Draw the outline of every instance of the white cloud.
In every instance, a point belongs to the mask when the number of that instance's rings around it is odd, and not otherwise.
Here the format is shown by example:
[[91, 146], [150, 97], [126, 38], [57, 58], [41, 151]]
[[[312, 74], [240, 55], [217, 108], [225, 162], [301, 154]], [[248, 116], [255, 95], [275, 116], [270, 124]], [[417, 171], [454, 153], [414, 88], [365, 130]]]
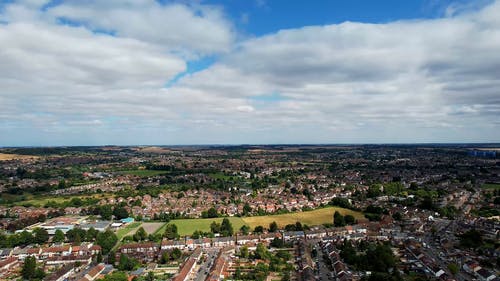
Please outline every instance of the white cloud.
[[160, 45], [168, 49], [192, 55], [224, 52], [230, 49], [234, 36], [231, 24], [225, 19], [221, 10], [213, 6], [173, 4], [167, 4], [163, 5], [154, 0], [132, 1], [78, 1], [66, 1], [62, 4], [49, 9], [48, 14], [57, 17], [61, 17], [85, 24], [91, 28], [115, 32], [118, 36], [132, 38]]
[[[210, 6], [174, 4], [163, 6], [153, 1], [138, 1], [70, 1], [44, 11], [37, 9], [44, 1], [29, 1], [35, 4], [9, 4], [0, 18], [10, 23], [0, 26], [0, 132], [1, 144], [186, 143], [253, 143], [446, 141], [490, 141], [500, 139], [498, 119], [500, 115], [500, 52], [500, 1], [481, 10], [435, 20], [400, 21], [383, 24], [346, 23], [284, 30], [265, 36], [234, 43], [234, 32], [219, 8]], [[197, 57], [214, 53], [220, 54], [218, 61], [206, 70], [186, 75], [170, 88], [163, 88], [167, 82], [186, 69], [185, 57]], [[58, 25], [55, 16], [86, 23], [79, 27]], [[115, 31], [115, 36], [93, 33], [92, 29]]]

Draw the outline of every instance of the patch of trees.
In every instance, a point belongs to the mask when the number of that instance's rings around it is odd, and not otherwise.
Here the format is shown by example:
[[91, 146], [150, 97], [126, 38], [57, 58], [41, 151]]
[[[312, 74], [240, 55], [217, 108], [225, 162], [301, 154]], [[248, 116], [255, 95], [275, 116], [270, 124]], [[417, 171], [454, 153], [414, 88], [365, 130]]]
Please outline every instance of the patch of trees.
[[285, 226], [285, 231], [300, 231], [309, 230], [309, 226], [305, 224], [299, 223], [301, 222], [297, 222], [294, 224], [289, 224]]
[[356, 220], [355, 217], [349, 214], [348, 214], [344, 216], [342, 215], [337, 211], [336, 210], [333, 216], [333, 225], [336, 227], [340, 227], [348, 225], [356, 224]]
[[45, 221], [48, 218], [43, 214], [38, 215], [40, 216], [34, 217], [29, 217], [21, 219], [18, 219], [14, 220], [7, 225], [6, 229], [9, 231], [14, 232], [14, 231], [22, 229], [30, 225], [32, 225], [36, 223]]
[[178, 260], [182, 257], [182, 253], [180, 249], [176, 248], [173, 248], [175, 249], [165, 251], [161, 253], [160, 263], [163, 264], [169, 263], [169, 262]]
[[[340, 254], [344, 261], [354, 268], [355, 270], [370, 271], [377, 273], [381, 273], [380, 276], [388, 277], [389, 272], [395, 271], [396, 259], [389, 245], [378, 243], [369, 243], [365, 241], [361, 241], [356, 247], [348, 240], [346, 240], [339, 246]], [[402, 280], [400, 277], [396, 280]], [[392, 280], [390, 278], [386, 280]]]
[[483, 245], [483, 238], [480, 232], [474, 229], [473, 229], [466, 232], [461, 235], [459, 235], [460, 240], [460, 244], [462, 247], [469, 248], [477, 248]]
[[369, 205], [365, 210], [365, 217], [369, 219], [371, 221], [380, 221], [382, 217], [383, 214], [388, 214], [388, 211], [385, 209], [381, 207], [372, 205]]
[[37, 264], [36, 259], [34, 256], [29, 256], [25, 258], [23, 266], [21, 270], [21, 276], [22, 276], [24, 280], [41, 280], [45, 277], [45, 273], [43, 269], [39, 268]]
[[10, 248], [18, 246], [25, 246], [36, 243], [37, 244], [43, 244], [47, 242], [49, 238], [48, 232], [44, 229], [36, 228], [32, 232], [24, 231], [19, 233], [15, 233], [10, 235], [6, 235], [0, 232], [0, 248]]
[[206, 211], [202, 211], [202, 218], [217, 218], [219, 215], [217, 211], [214, 207], [212, 207]]
[[226, 237], [228, 236], [232, 236], [234, 233], [233, 227], [231, 223], [228, 218], [224, 218], [222, 222], [220, 224], [215, 221], [211, 223], [210, 228], [212, 233], [218, 233], [222, 236]]
[[117, 268], [120, 270], [127, 271], [131, 271], [136, 269], [139, 268], [140, 264], [136, 259], [128, 256], [124, 254], [121, 254], [119, 260], [119, 262]]
[[174, 224], [168, 224], [167, 226], [166, 224], [165, 230], [163, 236], [164, 237], [168, 239], [176, 239], [179, 237], [178, 230], [177, 226]]
[[347, 198], [342, 198], [336, 197], [332, 199], [328, 204], [332, 206], [336, 206], [349, 209], [353, 209], [353, 207]]

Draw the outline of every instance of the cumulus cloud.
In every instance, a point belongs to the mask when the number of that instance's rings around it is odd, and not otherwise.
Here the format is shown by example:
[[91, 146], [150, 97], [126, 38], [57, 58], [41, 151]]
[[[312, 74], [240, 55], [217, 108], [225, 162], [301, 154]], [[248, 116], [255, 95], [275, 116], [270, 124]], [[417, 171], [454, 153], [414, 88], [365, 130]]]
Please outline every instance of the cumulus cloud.
[[[28, 0], [5, 5], [0, 15], [0, 40], [3, 44], [0, 53], [0, 145], [32, 144], [231, 143], [290, 143], [472, 141], [498, 141], [500, 134], [497, 120], [500, 115], [500, 19], [500, 2], [495, 2], [483, 8], [459, 12], [439, 19], [400, 21], [378, 24], [347, 22], [339, 24], [283, 30], [265, 36], [235, 41], [236, 36], [231, 23], [226, 20], [222, 8], [197, 4], [159, 4], [155, 1], [67, 1], [51, 7], [46, 1]], [[210, 68], [178, 78], [178, 74], [186, 72], [186, 59], [216, 54], [218, 59]]]

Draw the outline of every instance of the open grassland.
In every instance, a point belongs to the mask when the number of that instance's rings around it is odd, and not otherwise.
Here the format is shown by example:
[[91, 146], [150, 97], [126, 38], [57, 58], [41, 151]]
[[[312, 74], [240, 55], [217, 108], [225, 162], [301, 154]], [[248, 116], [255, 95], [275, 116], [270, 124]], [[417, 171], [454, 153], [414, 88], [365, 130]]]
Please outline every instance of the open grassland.
[[122, 174], [138, 176], [139, 177], [146, 177], [155, 176], [168, 173], [167, 171], [153, 170], [128, 170], [126, 171], [118, 171], [118, 173]]
[[[168, 224], [174, 224], [177, 226], [179, 235], [183, 236], [190, 235], [196, 230], [200, 230], [204, 232], [210, 232], [210, 226], [213, 221], [220, 223], [222, 222], [223, 218], [210, 218], [206, 219], [179, 219], [170, 221]], [[228, 217], [232, 225], [234, 230], [237, 231], [245, 224], [241, 218], [237, 217]], [[157, 233], [163, 233], [167, 224], [164, 225], [164, 226], [157, 230]]]
[[26, 155], [12, 154], [0, 153], [0, 161], [15, 160], [31, 159], [35, 159], [39, 157], [38, 156]]
[[117, 236], [120, 241], [122, 238], [130, 233], [130, 234], [134, 234], [137, 229], [139, 228], [142, 223], [140, 222], [132, 222], [124, 227], [117, 230], [116, 233]]
[[354, 216], [357, 220], [364, 219], [364, 217], [362, 213], [338, 207], [328, 207], [310, 211], [276, 215], [260, 216], [248, 217], [242, 218], [245, 224], [249, 225], [252, 229], [260, 225], [268, 229], [270, 223], [275, 221], [281, 229], [288, 224], [294, 224], [297, 222], [311, 226], [315, 225], [319, 225], [327, 223], [333, 223], [333, 215], [335, 211], [339, 211], [343, 215], [349, 214]]

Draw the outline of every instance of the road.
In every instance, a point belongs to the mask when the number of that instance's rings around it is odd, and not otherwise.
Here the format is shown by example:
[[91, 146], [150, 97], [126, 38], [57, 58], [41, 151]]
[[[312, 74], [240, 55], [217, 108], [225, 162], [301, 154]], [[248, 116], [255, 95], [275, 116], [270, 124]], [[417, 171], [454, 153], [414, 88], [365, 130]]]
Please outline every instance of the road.
[[208, 249], [203, 249], [202, 252], [206, 259], [202, 257], [201, 260], [202, 260], [201, 264], [197, 265], [194, 271], [195, 272], [194, 276], [193, 281], [203, 281], [207, 278], [211, 268], [212, 267], [217, 256], [219, 252], [219, 248], [212, 248]]

